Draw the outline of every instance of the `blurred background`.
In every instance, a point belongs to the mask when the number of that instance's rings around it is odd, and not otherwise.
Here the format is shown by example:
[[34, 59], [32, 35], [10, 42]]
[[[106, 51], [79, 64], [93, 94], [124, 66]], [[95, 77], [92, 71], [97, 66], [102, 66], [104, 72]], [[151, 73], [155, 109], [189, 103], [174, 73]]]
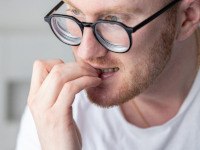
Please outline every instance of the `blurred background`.
[[43, 17], [60, 1], [56, 0], [51, 1], [47, 0], [0, 0], [0, 150], [14, 150], [21, 117], [26, 103], [29, 89], [33, 62], [37, 59], [53, 59], [60, 58], [66, 61], [72, 61], [73, 59], [70, 47], [58, 41], [51, 31], [49, 25], [43, 21]]

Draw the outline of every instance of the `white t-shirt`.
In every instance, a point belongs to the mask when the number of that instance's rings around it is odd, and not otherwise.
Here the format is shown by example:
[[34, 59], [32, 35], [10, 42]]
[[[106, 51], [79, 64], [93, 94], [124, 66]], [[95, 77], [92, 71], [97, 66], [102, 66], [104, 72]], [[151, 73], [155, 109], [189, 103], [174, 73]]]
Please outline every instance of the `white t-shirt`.
[[[77, 124], [80, 130], [82, 135], [83, 145], [83, 150], [200, 150], [200, 70], [197, 75], [194, 83], [189, 93], [177, 114], [170, 120], [162, 125], [143, 129], [135, 126], [127, 122], [124, 118], [119, 107], [115, 107], [108, 109], [100, 108], [90, 103], [84, 91], [83, 91], [76, 95], [75, 101], [73, 105], [74, 117]], [[30, 112], [26, 109], [22, 119], [20, 131], [18, 137], [17, 146], [16, 150], [41, 150], [37, 135], [36, 129]]]

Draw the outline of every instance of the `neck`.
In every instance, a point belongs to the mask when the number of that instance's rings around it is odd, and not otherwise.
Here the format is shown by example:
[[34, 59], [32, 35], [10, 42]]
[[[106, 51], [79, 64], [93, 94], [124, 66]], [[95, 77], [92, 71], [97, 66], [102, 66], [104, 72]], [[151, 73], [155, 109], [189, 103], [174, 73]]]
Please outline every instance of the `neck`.
[[[197, 73], [198, 67], [198, 50], [197, 41], [195, 35], [193, 35], [185, 41], [175, 44], [176, 45], [173, 50], [172, 55], [167, 65], [163, 71], [154, 83], [144, 92], [135, 98], [134, 99], [140, 110], [144, 116], [151, 126], [163, 124], [170, 119], [175, 116], [183, 102], [190, 90]], [[141, 119], [137, 119], [136, 114], [136, 109], [130, 108], [128, 102], [122, 106], [122, 110], [124, 114], [126, 119], [130, 122], [136, 125], [141, 127], [145, 127], [144, 123]], [[124, 110], [126, 106], [126, 111]], [[133, 111], [135, 112], [133, 115]]]

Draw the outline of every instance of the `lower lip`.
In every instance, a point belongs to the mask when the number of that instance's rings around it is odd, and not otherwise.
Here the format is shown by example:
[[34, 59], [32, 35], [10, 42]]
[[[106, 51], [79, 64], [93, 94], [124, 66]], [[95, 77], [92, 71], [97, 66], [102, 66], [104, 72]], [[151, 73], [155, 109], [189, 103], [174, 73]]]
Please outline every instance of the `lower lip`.
[[118, 72], [107, 72], [109, 73], [104, 73], [100, 74], [100, 78], [104, 80], [109, 78], [116, 74]]

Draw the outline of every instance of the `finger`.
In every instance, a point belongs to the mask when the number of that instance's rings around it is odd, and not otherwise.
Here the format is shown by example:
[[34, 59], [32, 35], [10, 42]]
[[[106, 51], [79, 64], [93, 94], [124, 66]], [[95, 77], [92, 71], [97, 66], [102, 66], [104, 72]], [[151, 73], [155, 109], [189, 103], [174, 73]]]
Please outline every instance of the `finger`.
[[[39, 93], [38, 103], [44, 107], [48, 108], [52, 106], [55, 102], [57, 98], [65, 83], [66, 83], [81, 77], [84, 76], [98, 77], [96, 70], [83, 66], [78, 65], [80, 64], [75, 63], [71, 63], [69, 64], [60, 64], [55, 66], [46, 78], [42, 85], [41, 85]], [[41, 100], [42, 98], [42, 102]]]
[[70, 106], [71, 107], [75, 97], [75, 95], [84, 89], [90, 88], [91, 87], [95, 87], [99, 85], [102, 81], [100, 78], [96, 77], [83, 76], [83, 77], [77, 79], [67, 83], [64, 85], [58, 97], [56, 102], [53, 107], [61, 112], [62, 113], [67, 111], [65, 110], [70, 110]]
[[94, 68], [94, 67], [87, 63], [82, 61], [78, 61], [80, 62], [76, 62], [81, 66], [83, 66], [87, 68], [96, 73], [97, 72], [98, 74], [99, 70], [99, 69]]
[[36, 93], [39, 88], [53, 67], [55, 65], [63, 63], [63, 61], [61, 60], [50, 60], [46, 61], [38, 60], [34, 62], [32, 76], [30, 90], [31, 94]]

